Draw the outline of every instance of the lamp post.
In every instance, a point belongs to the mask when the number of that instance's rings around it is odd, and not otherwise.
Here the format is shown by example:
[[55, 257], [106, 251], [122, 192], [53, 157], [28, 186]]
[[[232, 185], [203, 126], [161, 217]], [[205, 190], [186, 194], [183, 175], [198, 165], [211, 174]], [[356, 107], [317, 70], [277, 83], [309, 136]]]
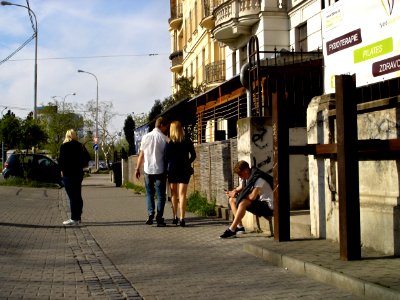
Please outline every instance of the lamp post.
[[95, 147], [95, 166], [97, 171], [99, 168], [99, 164], [98, 137], [98, 92], [99, 88], [98, 81], [97, 77], [92, 73], [82, 70], [78, 70], [79, 73], [86, 73], [93, 76], [96, 80], [97, 87], [96, 90], [96, 105], [95, 124], [95, 139], [94, 141], [96, 146]]
[[[64, 114], [65, 108], [65, 101], [67, 97], [73, 95], [71, 96], [75, 96], [76, 94], [75, 92], [73, 93], [68, 94], [63, 97], [63, 106], [62, 110]], [[57, 97], [61, 98], [61, 96], [53, 96], [50, 98], [56, 99]]]
[[33, 118], [37, 120], [37, 65], [38, 35], [38, 28], [36, 15], [30, 7], [18, 4], [16, 4], [6, 1], [1, 1], [0, 4], [3, 6], [16, 6], [25, 8], [34, 16], [35, 24], [34, 30], [35, 40], [35, 53], [34, 80], [34, 105]]
[[[4, 148], [4, 140], [2, 137], [2, 146], [1, 150], [2, 164], [2, 169], [4, 166], [5, 161]], [[1, 115], [2, 120], [3, 118], [3, 113], [5, 109], [6, 111], [7, 107], [6, 107], [2, 110]]]

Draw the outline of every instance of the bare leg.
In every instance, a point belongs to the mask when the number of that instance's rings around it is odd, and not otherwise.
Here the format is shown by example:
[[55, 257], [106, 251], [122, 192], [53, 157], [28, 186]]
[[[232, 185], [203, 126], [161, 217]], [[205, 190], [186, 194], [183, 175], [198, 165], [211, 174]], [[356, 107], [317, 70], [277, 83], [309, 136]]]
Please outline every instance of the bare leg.
[[243, 199], [239, 205], [236, 211], [236, 213], [234, 217], [234, 219], [230, 227], [230, 230], [235, 231], [238, 225], [240, 225], [243, 218], [246, 212], [246, 209], [251, 203], [252, 202], [246, 199]]
[[[229, 198], [229, 203], [232, 210], [232, 211], [234, 218], [236, 218], [237, 212], [238, 210], [236, 206], [236, 198], [232, 197], [233, 198]], [[243, 215], [238, 224], [236, 224], [242, 227], [243, 225], [242, 226], [242, 221], [241, 221], [244, 215]], [[236, 229], [236, 226], [235, 227]]]
[[179, 196], [180, 214], [180, 219], [184, 219], [185, 217], [186, 208], [187, 204], [187, 195], [186, 197], [187, 191], [187, 187], [188, 185], [183, 183], [179, 183], [178, 187], [179, 191]]
[[173, 216], [174, 220], [177, 215], [178, 203], [178, 184], [176, 183], [170, 183], [171, 197], [172, 206]]

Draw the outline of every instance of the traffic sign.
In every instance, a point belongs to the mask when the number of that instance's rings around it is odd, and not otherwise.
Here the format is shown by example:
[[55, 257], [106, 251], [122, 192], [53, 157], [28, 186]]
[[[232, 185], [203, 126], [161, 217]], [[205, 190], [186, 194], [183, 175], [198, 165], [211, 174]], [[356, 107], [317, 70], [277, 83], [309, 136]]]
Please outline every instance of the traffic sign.
[[98, 149], [98, 144], [94, 144], [93, 147], [93, 148], [96, 152]]

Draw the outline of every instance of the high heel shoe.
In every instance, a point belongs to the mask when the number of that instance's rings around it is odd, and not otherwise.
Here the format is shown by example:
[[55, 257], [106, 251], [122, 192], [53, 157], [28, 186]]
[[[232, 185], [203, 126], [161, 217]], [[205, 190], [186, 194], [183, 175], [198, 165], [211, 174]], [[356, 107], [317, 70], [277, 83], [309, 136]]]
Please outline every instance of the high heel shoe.
[[178, 224], [182, 227], [185, 227], [185, 221], [186, 220], [182, 219], [180, 220], [180, 224]]
[[174, 217], [173, 221], [171, 222], [175, 225], [178, 225], [178, 221], [179, 221], [178, 217]]

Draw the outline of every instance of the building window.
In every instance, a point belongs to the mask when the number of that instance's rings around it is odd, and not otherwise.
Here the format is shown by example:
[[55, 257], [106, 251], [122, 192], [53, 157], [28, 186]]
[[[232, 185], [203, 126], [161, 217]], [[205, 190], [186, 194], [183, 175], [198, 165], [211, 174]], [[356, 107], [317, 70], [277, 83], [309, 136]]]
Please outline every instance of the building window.
[[198, 22], [198, 16], [197, 7], [197, 3], [195, 0], [194, 7], [194, 15], [195, 13], [194, 24], [195, 28], [197, 28]]
[[296, 32], [297, 43], [296, 44], [296, 51], [308, 51], [307, 46], [307, 23], [305, 23], [297, 27]]

